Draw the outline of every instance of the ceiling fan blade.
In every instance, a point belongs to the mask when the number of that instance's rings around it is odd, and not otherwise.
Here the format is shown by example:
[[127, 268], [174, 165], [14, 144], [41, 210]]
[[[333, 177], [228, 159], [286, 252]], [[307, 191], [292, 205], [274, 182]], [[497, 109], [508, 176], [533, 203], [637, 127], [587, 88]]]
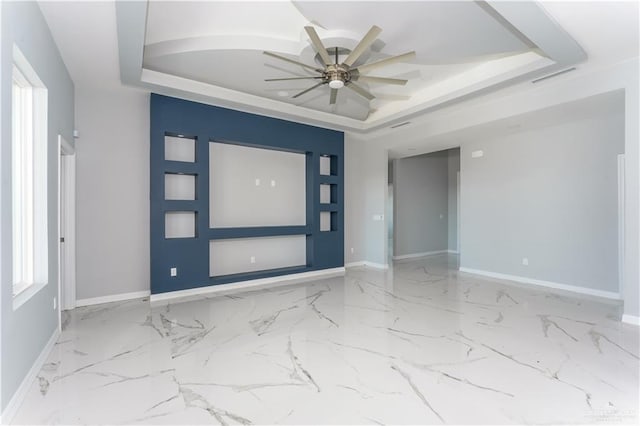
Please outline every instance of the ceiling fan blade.
[[349, 82], [344, 86], [349, 88], [355, 92], [369, 100], [371, 100], [375, 99], [375, 96], [374, 96], [370, 93], [361, 87], [352, 82]]
[[325, 65], [331, 65], [332, 63], [331, 59], [328, 54], [326, 48], [323, 44], [316, 31], [314, 27], [310, 26], [306, 26], [305, 29], [315, 49], [320, 56]]
[[332, 105], [336, 103], [337, 93], [338, 95], [338, 90], [336, 89], [331, 89], [330, 98], [330, 102], [328, 102]]
[[319, 83], [293, 96], [292, 98], [296, 98], [318, 87], [326, 83], [322, 82], [320, 83]]
[[356, 81], [360, 81], [370, 83], [390, 84], [395, 85], [405, 85], [409, 81], [402, 79], [388, 78], [369, 76], [364, 76], [360, 75], [355, 78]]
[[394, 63], [406, 61], [415, 58], [415, 50], [407, 53], [395, 56], [388, 58], [375, 62], [362, 65], [356, 68], [361, 73], [369, 70], [383, 66], [389, 65]]
[[278, 78], [266, 79], [263, 81], [279, 81], [294, 80], [313, 79], [321, 79], [324, 77], [320, 76], [316, 76], [318, 77], [298, 77], [282, 78]]
[[299, 62], [271, 52], [265, 51], [263, 51], [263, 54], [282, 60], [313, 70], [317, 72], [323, 72], [324, 70]]
[[376, 39], [379, 34], [381, 33], [382, 29], [374, 25], [363, 38], [354, 49], [353, 49], [344, 62], [347, 66], [352, 66], [353, 64]]

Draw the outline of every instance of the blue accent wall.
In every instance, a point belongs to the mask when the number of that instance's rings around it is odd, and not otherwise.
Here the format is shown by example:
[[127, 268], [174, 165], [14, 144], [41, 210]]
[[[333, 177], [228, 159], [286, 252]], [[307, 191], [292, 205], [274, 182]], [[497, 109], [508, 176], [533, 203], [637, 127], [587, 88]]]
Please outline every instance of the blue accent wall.
[[[330, 268], [343, 267], [344, 239], [344, 134], [340, 132], [159, 95], [152, 94], [150, 100], [150, 183], [151, 287], [152, 294]], [[209, 144], [213, 141], [306, 154], [306, 226], [295, 226], [224, 228], [209, 228]], [[217, 239], [240, 238], [305, 234], [307, 239], [307, 264], [303, 266], [209, 277], [209, 241]], [[196, 200], [187, 201], [165, 200], [165, 173], [180, 173], [196, 175]], [[165, 213], [172, 211], [196, 211], [196, 237], [165, 239]], [[196, 159], [194, 163], [166, 161], [164, 157], [166, 135], [171, 136], [183, 135], [196, 140]], [[322, 183], [333, 184], [332, 204], [320, 204], [320, 187]], [[332, 231], [320, 232], [320, 211], [331, 211]], [[320, 175], [320, 156], [331, 156], [332, 171], [330, 176]], [[170, 277], [170, 267], [178, 268], [178, 276]]]

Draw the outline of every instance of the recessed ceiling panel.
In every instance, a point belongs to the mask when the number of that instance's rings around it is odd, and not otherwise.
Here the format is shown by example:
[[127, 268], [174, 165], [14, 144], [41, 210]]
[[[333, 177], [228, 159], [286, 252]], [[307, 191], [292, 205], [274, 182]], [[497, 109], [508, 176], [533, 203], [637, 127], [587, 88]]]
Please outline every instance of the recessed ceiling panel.
[[343, 28], [364, 34], [373, 23], [384, 30], [380, 37], [385, 42], [384, 51], [390, 54], [400, 53], [405, 50], [417, 50], [417, 62], [425, 64], [432, 63], [438, 64], [449, 63], [473, 62], [488, 56], [493, 56], [507, 52], [521, 52], [530, 49], [527, 45], [492, 17], [475, 2], [467, 1], [352, 2], [329, 3], [321, 1], [296, 1], [296, 5], [303, 15], [320, 26], [329, 29]]
[[[238, 1], [216, 2], [148, 2], [143, 67], [151, 85], [181, 90], [218, 100], [220, 105], [237, 102], [263, 110], [303, 116], [342, 123], [350, 122], [352, 127], [369, 126], [376, 122], [391, 120], [465, 96], [501, 82], [555, 64], [505, 17], [509, 12], [498, 14], [498, 6], [489, 2], [463, 1], [294, 1], [252, 2]], [[401, 61], [362, 71], [359, 76], [397, 79], [393, 82], [360, 78], [352, 69], [404, 53]], [[359, 57], [345, 67], [337, 69], [372, 28], [375, 35]], [[339, 58], [334, 69], [319, 58], [318, 45], [328, 48], [332, 61], [334, 53]], [[548, 23], [546, 15], [534, 11], [527, 7], [514, 6], [516, 15], [527, 12]], [[336, 79], [345, 86], [332, 92], [327, 83]], [[324, 83], [295, 98], [293, 96], [319, 83]], [[286, 82], [264, 80], [292, 78]], [[290, 61], [307, 64], [310, 70]], [[311, 41], [317, 31], [315, 46]]]

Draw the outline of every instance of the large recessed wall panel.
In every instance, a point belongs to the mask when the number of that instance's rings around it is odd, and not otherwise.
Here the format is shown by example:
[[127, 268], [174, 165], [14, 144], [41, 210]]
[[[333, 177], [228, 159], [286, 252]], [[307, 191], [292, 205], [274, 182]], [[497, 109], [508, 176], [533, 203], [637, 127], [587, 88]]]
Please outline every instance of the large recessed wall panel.
[[265, 270], [271, 270], [281, 268], [287, 268], [306, 265], [306, 236], [301, 234], [296, 236], [285, 236], [214, 240], [210, 241], [210, 276], [221, 276]]
[[[340, 132], [159, 95], [151, 94], [150, 194], [151, 238], [151, 290], [153, 294], [324, 269], [342, 267], [344, 263], [344, 237], [343, 226], [344, 134]], [[329, 212], [328, 221], [320, 232], [321, 212]]]
[[257, 148], [225, 143], [212, 142], [209, 149], [210, 179], [209, 189], [210, 227], [244, 227], [306, 225], [306, 158], [304, 154]]

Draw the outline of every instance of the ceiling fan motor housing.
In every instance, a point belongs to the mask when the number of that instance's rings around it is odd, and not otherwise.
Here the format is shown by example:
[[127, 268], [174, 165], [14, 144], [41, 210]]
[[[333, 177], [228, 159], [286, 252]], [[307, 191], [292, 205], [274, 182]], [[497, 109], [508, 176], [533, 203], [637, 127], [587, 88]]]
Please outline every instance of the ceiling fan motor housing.
[[341, 88], [346, 84], [351, 81], [351, 74], [349, 71], [348, 67], [341, 64], [337, 64], [335, 65], [329, 65], [323, 73], [323, 81], [328, 84], [333, 88]]

